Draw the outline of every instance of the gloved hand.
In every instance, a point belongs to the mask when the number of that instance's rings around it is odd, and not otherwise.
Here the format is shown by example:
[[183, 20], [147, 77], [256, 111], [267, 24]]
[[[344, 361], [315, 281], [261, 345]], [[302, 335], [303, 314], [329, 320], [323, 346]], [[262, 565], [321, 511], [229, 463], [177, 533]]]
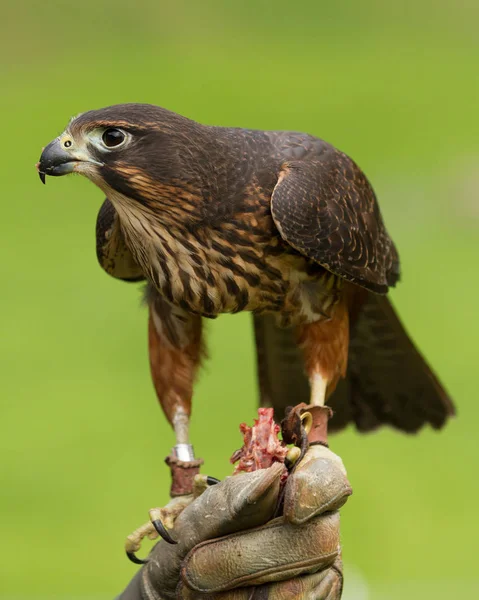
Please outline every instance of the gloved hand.
[[172, 533], [179, 543], [173, 546], [162, 540], [151, 550], [148, 564], [144, 566], [117, 600], [212, 599], [217, 600], [282, 599], [339, 600], [342, 590], [342, 568], [340, 554], [339, 519], [338, 511], [352, 491], [341, 459], [324, 446], [316, 445], [310, 448], [301, 462], [289, 476], [284, 489], [282, 517], [274, 518], [280, 492], [280, 480], [285, 467], [277, 462], [267, 469], [236, 475], [210, 487], [178, 516]]

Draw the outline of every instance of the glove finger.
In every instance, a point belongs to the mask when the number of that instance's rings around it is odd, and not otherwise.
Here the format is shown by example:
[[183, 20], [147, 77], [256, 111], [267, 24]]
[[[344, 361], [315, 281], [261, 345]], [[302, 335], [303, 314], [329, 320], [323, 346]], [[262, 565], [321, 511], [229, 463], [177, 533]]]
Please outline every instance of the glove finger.
[[205, 594], [192, 590], [181, 583], [177, 591], [177, 599], [186, 600], [249, 600], [251, 596], [252, 590], [251, 588], [241, 588], [232, 590], [225, 592], [214, 593], [214, 594], [209, 593]]
[[[307, 596], [303, 596], [309, 600], [340, 600], [342, 596], [343, 584], [343, 577], [341, 573], [331, 567], [326, 573], [324, 578], [315, 585], [314, 588], [309, 591]], [[300, 599], [302, 596], [298, 596]]]
[[[260, 588], [263, 595], [258, 595], [258, 600], [337, 600], [341, 599], [343, 583], [341, 559], [338, 557], [332, 566], [316, 573], [268, 585]], [[220, 596], [218, 598], [214, 600], [220, 600]], [[221, 600], [226, 600], [226, 598], [221, 598]]]
[[253, 587], [237, 588], [226, 592], [210, 593], [205, 594], [195, 591], [183, 586], [178, 590], [178, 598], [185, 600], [250, 600], [253, 590], [257, 593], [253, 597], [258, 600], [341, 600], [343, 583], [342, 572], [333, 566], [314, 574], [297, 577], [285, 581]]
[[215, 540], [208, 540], [197, 546], [191, 551], [184, 561], [181, 572], [183, 580], [189, 588], [202, 593], [216, 592], [244, 586], [259, 585], [264, 583], [292, 578], [302, 574], [315, 572], [332, 564], [339, 554], [339, 512], [326, 514], [311, 520], [304, 525], [295, 525], [285, 522], [283, 518], [276, 519], [263, 526], [249, 531], [237, 533]]
[[174, 598], [182, 561], [191, 549], [205, 540], [227, 535], [240, 530], [256, 527], [268, 521], [273, 516], [278, 496], [281, 476], [284, 471], [284, 465], [275, 462], [270, 468], [227, 478], [220, 483], [212, 486], [183, 510], [176, 520], [173, 535], [179, 542], [175, 545], [168, 544], [162, 540], [155, 545], [150, 554], [148, 564], [144, 566], [143, 588], [159, 592], [166, 598]]
[[206, 490], [201, 496], [187, 507], [178, 518], [175, 524], [174, 533], [181, 549], [185, 550], [184, 555], [195, 546], [205, 540], [222, 536], [261, 525], [269, 520], [273, 515], [276, 505], [279, 492], [280, 480], [285, 468], [281, 463], [275, 463], [269, 468], [230, 477]]
[[341, 459], [327, 448], [321, 445], [314, 445], [309, 449], [304, 458], [289, 477], [286, 486], [284, 501], [284, 517], [293, 524], [301, 524], [316, 516], [328, 511], [338, 510], [352, 493], [352, 489], [347, 478], [346, 471]]

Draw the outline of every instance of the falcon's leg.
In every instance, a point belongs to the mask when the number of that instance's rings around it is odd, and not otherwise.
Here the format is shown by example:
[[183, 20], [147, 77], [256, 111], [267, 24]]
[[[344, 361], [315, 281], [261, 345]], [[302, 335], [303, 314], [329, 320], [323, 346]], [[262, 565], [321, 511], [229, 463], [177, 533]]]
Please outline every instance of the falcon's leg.
[[177, 457], [181, 460], [192, 460], [194, 456], [188, 457], [189, 449], [189, 420], [194, 380], [202, 357], [201, 316], [193, 315], [171, 304], [150, 286], [147, 291], [147, 299], [149, 307], [149, 355], [152, 378], [158, 398], [165, 414], [175, 432], [177, 451], [185, 453]]
[[[188, 313], [182, 309], [171, 304], [149, 285], [145, 296], [149, 309], [148, 339], [151, 373], [157, 395], [166, 417], [175, 431], [176, 442], [171, 460], [178, 461], [175, 468], [189, 472], [189, 477], [194, 476], [201, 461], [195, 461], [192, 447], [189, 442], [189, 420], [194, 380], [202, 357], [201, 317]], [[176, 543], [167, 530], [173, 526], [177, 515], [192, 498], [188, 480], [180, 479], [178, 489], [172, 490], [177, 496], [166, 507], [151, 509], [150, 514], [150, 522], [140, 527], [128, 537], [125, 547], [127, 555], [134, 563], [145, 562], [136, 558], [134, 552], [139, 549], [142, 539], [146, 536], [153, 540], [159, 533], [168, 543]], [[175, 485], [174, 468], [171, 463], [173, 479], [173, 488]], [[195, 481], [192, 488], [197, 487]]]
[[340, 378], [345, 377], [347, 365], [349, 338], [349, 321], [348, 308], [345, 299], [341, 299], [333, 308], [330, 318], [324, 318], [298, 327], [298, 343], [304, 354], [306, 372], [309, 378], [311, 391], [310, 404], [323, 406], [329, 396], [334, 390]]
[[320, 406], [324, 406], [326, 401], [326, 393], [328, 385], [328, 378], [319, 372], [314, 372], [310, 377], [310, 389], [311, 387], [310, 403], [311, 405]]

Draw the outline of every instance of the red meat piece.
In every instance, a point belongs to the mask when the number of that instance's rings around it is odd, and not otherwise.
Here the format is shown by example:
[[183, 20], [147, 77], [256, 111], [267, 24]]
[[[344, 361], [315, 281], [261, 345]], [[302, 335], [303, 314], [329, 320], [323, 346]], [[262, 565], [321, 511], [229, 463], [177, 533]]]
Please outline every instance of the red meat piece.
[[258, 411], [258, 419], [255, 419], [253, 427], [250, 427], [244, 423], [241, 423], [240, 428], [244, 441], [243, 447], [235, 452], [230, 459], [231, 464], [238, 463], [235, 467], [234, 474], [241, 472], [249, 472], [270, 467], [275, 462], [279, 462], [284, 463], [286, 454], [288, 449], [278, 438], [280, 427], [275, 423], [273, 418], [274, 412], [272, 408], [260, 408]]

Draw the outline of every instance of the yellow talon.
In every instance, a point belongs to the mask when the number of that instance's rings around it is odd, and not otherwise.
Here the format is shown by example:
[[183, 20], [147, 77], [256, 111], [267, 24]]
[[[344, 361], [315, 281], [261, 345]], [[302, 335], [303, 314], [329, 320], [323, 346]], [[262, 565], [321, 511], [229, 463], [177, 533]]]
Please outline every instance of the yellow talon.
[[149, 511], [150, 521], [141, 526], [128, 536], [125, 542], [125, 550], [130, 560], [138, 564], [144, 564], [145, 561], [137, 558], [135, 554], [141, 547], [142, 540], [146, 537], [153, 540], [161, 536], [166, 541], [170, 543], [178, 543], [169, 535], [169, 530], [173, 529], [176, 519], [181, 513], [193, 500], [201, 495], [210, 485], [208, 481], [212, 479], [204, 475], [199, 474], [194, 478], [193, 494], [173, 498], [165, 507], [159, 508], [154, 508]]
[[309, 434], [311, 430], [313, 423], [313, 418], [311, 414], [311, 413], [306, 411], [302, 414], [300, 418], [302, 422], [303, 427], [307, 434]]
[[159, 536], [151, 522], [147, 522], [138, 528], [131, 534], [126, 538], [125, 545], [125, 551], [128, 553], [132, 553], [136, 552], [140, 549], [142, 540], [146, 537], [150, 539], [154, 539]]

